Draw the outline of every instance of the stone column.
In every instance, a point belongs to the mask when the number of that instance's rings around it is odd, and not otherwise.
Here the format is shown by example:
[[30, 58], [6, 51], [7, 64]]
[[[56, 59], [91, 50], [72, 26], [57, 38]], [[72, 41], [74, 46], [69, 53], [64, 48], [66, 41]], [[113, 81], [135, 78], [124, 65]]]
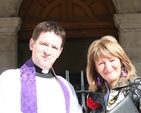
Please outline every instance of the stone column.
[[118, 14], [114, 15], [114, 20], [115, 24], [119, 31], [119, 42], [131, 60], [136, 68], [137, 72], [138, 75], [141, 76], [141, 13], [135, 13], [133, 14]]
[[0, 18], [0, 73], [1, 73], [6, 70], [10, 68], [16, 68], [17, 66], [17, 35], [18, 37], [17, 32], [19, 31], [21, 23], [21, 19], [18, 17], [8, 17], [10, 18], [6, 17], [8, 18]]

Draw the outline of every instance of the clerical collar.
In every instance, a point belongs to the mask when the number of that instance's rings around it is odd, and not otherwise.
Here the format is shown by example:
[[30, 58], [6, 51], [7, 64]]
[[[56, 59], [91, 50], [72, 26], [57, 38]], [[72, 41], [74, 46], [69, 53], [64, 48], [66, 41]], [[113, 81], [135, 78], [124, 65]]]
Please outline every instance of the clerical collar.
[[34, 64], [34, 65], [36, 72], [43, 74], [45, 74], [49, 73], [49, 68], [48, 70], [44, 70]]
[[43, 75], [44, 74], [46, 74], [50, 71], [48, 70], [42, 70]]
[[36, 72], [36, 76], [44, 78], [53, 78], [54, 76], [54, 75], [51, 70], [52, 69], [47, 70], [43, 70], [34, 64], [34, 65]]

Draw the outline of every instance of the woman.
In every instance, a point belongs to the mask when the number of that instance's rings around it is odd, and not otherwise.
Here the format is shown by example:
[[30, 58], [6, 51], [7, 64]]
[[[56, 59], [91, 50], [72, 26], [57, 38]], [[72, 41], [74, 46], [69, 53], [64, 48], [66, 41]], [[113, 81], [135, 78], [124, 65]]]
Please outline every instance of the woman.
[[90, 93], [88, 94], [87, 101], [87, 108], [86, 112], [89, 113], [103, 113], [108, 112], [111, 110], [129, 94], [140, 113], [141, 113], [141, 107], [140, 109], [141, 104], [140, 99], [141, 101], [141, 80], [139, 76], [137, 76], [135, 68], [122, 48], [117, 41], [113, 36], [105, 36], [100, 39], [93, 41], [88, 50], [87, 61], [87, 69], [86, 67], [87, 81], [88, 79]]

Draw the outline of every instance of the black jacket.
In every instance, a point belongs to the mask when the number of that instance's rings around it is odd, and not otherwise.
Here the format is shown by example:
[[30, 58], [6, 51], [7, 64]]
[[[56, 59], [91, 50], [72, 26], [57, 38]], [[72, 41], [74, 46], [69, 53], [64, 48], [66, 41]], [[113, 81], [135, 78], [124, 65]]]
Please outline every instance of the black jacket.
[[[117, 89], [120, 90], [122, 89], [124, 96], [130, 95], [132, 99], [135, 104], [135, 105], [139, 111], [141, 113], [141, 107], [140, 109], [141, 103], [141, 81], [140, 77], [136, 76], [132, 76], [134, 77], [129, 79], [130, 80], [124, 81], [122, 80], [124, 79], [120, 79], [118, 83], [116, 84], [117, 85], [112, 87], [112, 91], [117, 90]], [[94, 109], [89, 108], [86, 104], [86, 109], [85, 113], [106, 113], [106, 108], [104, 100], [104, 93], [103, 95], [102, 90], [99, 90], [95, 92], [90, 92], [87, 97], [87, 98], [91, 97], [94, 102], [99, 102], [100, 104], [100, 106], [98, 108]], [[87, 99], [86, 102], [87, 104]]]

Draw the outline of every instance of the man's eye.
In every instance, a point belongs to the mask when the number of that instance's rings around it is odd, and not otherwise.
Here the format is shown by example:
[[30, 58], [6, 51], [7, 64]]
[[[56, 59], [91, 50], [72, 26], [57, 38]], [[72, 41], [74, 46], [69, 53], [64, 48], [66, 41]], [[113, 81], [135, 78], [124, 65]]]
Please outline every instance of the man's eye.
[[46, 46], [46, 44], [44, 43], [42, 43], [40, 44]]
[[58, 48], [54, 46], [52, 48], [57, 50]]

